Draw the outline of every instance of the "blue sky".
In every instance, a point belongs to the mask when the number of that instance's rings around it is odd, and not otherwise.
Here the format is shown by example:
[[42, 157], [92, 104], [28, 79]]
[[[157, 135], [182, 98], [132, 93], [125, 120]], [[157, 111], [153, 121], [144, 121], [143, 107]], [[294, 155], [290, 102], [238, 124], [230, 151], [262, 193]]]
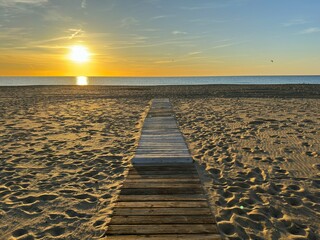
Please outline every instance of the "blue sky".
[[[320, 1], [315, 0], [151, 0], [0, 0], [0, 75], [100, 75], [139, 76], [220, 75], [264, 75], [287, 74], [319, 74], [320, 50]], [[81, 66], [71, 62], [67, 57], [71, 45], [82, 45], [88, 48], [91, 53], [91, 61]]]

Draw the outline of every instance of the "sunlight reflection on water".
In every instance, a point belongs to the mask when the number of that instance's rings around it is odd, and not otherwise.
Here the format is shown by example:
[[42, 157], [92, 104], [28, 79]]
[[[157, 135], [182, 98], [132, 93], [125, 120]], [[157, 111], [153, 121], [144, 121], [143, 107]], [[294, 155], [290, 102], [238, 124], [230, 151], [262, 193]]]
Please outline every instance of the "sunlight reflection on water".
[[76, 84], [80, 86], [83, 86], [88, 85], [88, 77], [84, 76], [77, 76], [76, 79]]

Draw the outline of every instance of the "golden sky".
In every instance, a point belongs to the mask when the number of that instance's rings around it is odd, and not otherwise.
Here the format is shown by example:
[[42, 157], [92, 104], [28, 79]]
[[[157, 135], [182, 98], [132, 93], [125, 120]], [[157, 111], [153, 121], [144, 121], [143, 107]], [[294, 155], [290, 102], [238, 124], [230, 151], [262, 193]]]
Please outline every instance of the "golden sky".
[[[235, 75], [319, 75], [320, 49], [320, 16], [318, 12], [320, 5], [319, 0], [284, 0], [280, 1], [232, 0], [219, 1], [215, 0], [97, 0], [90, 1], [80, 0], [0, 0], [0, 76], [77, 76], [81, 75], [96, 76], [200, 76]], [[81, 46], [87, 49], [89, 56], [88, 61], [80, 62], [70, 59], [70, 52], [73, 46]]]

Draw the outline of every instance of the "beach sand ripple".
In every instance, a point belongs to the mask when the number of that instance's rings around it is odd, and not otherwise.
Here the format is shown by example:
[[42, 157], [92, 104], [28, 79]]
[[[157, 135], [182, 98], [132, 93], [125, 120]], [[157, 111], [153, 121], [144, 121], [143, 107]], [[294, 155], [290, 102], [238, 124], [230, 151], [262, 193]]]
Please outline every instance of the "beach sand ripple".
[[198, 99], [175, 99], [174, 106], [180, 127], [191, 150], [193, 157], [201, 163], [203, 170], [209, 174], [209, 183], [206, 187], [210, 193], [215, 206], [216, 217], [221, 233], [226, 237], [232, 239], [320, 239], [320, 233], [320, 177], [319, 173], [320, 125], [320, 101], [316, 99], [274, 99], [200, 98]]
[[0, 150], [0, 239], [93, 239], [102, 235], [105, 231], [113, 201], [124, 178], [129, 161], [133, 156], [138, 143], [142, 122], [148, 106], [148, 99], [103, 98], [73, 99], [69, 96], [59, 96], [54, 98], [46, 98], [45, 101], [33, 98], [22, 98], [18, 101], [9, 97], [4, 101], [0, 103]]

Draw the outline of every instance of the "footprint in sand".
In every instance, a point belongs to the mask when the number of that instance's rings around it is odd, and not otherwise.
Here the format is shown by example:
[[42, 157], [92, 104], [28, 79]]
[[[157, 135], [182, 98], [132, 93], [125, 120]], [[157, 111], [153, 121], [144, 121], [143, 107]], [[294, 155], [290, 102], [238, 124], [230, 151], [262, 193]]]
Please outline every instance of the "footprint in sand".
[[77, 212], [73, 210], [70, 209], [65, 212], [70, 218], [81, 218], [79, 219], [84, 218], [88, 218], [89, 216], [89, 215]]
[[260, 221], [254, 221], [248, 218], [249, 217], [240, 216], [236, 216], [233, 218], [236, 223], [243, 227], [253, 229], [256, 231], [263, 231], [263, 226]]
[[207, 171], [216, 177], [220, 177], [221, 175], [221, 170], [216, 168], [212, 168], [208, 167], [210, 168], [206, 169]]
[[235, 234], [236, 230], [235, 225], [230, 222], [226, 221], [222, 221], [218, 223], [218, 226], [221, 232], [225, 235], [229, 237], [230, 237]]
[[65, 219], [66, 216], [62, 214], [51, 213], [50, 215], [49, 213], [49, 219], [55, 221], [56, 220], [60, 220]]
[[63, 235], [65, 232], [65, 228], [64, 228], [60, 226], [53, 226], [53, 227], [46, 229], [45, 232], [47, 232], [54, 237], [57, 237]]
[[288, 197], [290, 198], [286, 198], [284, 199], [288, 202], [287, 203], [294, 207], [297, 207], [302, 205], [302, 203], [301, 199], [294, 197]]
[[318, 164], [313, 164], [313, 168], [315, 168], [315, 169], [320, 171], [320, 163]]
[[21, 228], [19, 229], [18, 229], [14, 231], [13, 230], [12, 236], [15, 237], [20, 237], [29, 233], [28, 232], [26, 229]]
[[291, 234], [296, 236], [300, 236], [306, 239], [307, 234], [303, 226], [300, 226], [294, 223], [292, 223], [287, 229], [287, 231]]
[[315, 179], [316, 180], [312, 180], [312, 185], [317, 188], [320, 188], [320, 178], [319, 180]]
[[98, 227], [104, 224], [105, 223], [107, 222], [102, 220], [98, 220], [94, 222], [93, 225], [94, 227]]
[[310, 157], [318, 157], [319, 155], [319, 153], [317, 152], [312, 152], [308, 151], [304, 153], [306, 154], [306, 155]]

